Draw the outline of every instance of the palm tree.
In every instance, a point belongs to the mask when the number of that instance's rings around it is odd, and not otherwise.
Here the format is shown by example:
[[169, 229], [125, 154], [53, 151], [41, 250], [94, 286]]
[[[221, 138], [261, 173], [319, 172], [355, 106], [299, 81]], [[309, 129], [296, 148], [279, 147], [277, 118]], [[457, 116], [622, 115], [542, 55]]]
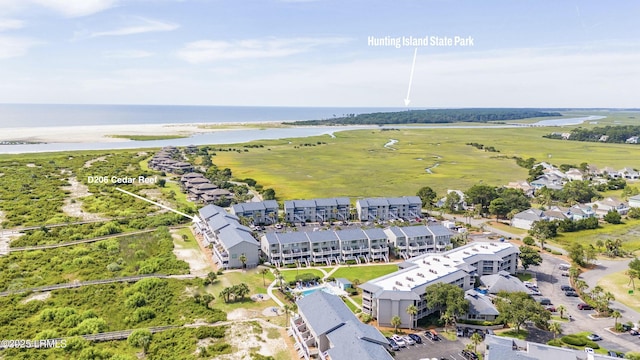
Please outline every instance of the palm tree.
[[554, 338], [555, 340], [556, 336], [561, 334], [562, 332], [562, 325], [558, 322], [553, 321], [549, 326], [549, 330], [554, 334]]
[[247, 258], [245, 254], [243, 253], [239, 256], [239, 260], [242, 264], [242, 268], [245, 269], [246, 267]]
[[559, 305], [556, 309], [560, 314], [560, 318], [562, 319], [565, 311], [567, 310], [565, 306], [563, 305]]
[[568, 271], [570, 278], [573, 282], [579, 276], [580, 272], [579, 268], [575, 267], [571, 267]]
[[228, 287], [226, 287], [219, 293], [219, 297], [223, 298], [223, 299], [226, 304], [229, 300], [230, 295], [231, 293], [231, 289]]
[[394, 333], [398, 333], [397, 332], [398, 327], [401, 325], [401, 318], [398, 316], [393, 316], [391, 320], [391, 325], [394, 326]]
[[417, 315], [418, 311], [417, 307], [414, 305], [409, 305], [406, 310], [407, 314], [411, 315], [410, 316], [410, 328], [411, 330], [414, 322], [414, 316]]
[[633, 288], [634, 291], [635, 289], [635, 279], [640, 277], [640, 273], [638, 271], [631, 269], [630, 269], [625, 272], [625, 273], [628, 277], [629, 275], [629, 284], [631, 284]]
[[284, 310], [286, 318], [286, 323], [288, 326], [289, 322], [289, 314], [292, 309], [291, 305], [287, 304], [284, 305]]
[[475, 331], [470, 338], [471, 342], [474, 346], [474, 353], [477, 353], [477, 345], [483, 341], [483, 339], [481, 335]]
[[587, 283], [583, 280], [577, 279], [574, 284], [581, 294], [589, 287]]
[[620, 317], [621, 317], [621, 313], [617, 310], [616, 310], [612, 312], [611, 316], [614, 317], [615, 322], [614, 324], [614, 328], [618, 327], [617, 326], [617, 322]]
[[454, 323], [455, 321], [455, 316], [452, 314], [448, 312], [443, 312], [445, 313], [441, 313], [441, 320], [444, 322], [445, 326], [445, 330], [447, 330], [447, 325], [450, 325]]
[[266, 268], [264, 268], [260, 270], [260, 274], [262, 275], [263, 279], [263, 286], [266, 286], [265, 279], [265, 275], [270, 271]]

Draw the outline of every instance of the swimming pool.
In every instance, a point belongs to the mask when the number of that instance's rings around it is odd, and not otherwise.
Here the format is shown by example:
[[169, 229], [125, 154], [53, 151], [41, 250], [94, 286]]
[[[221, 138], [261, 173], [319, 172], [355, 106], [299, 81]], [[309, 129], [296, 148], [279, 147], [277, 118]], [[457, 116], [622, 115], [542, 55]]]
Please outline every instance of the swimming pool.
[[338, 295], [333, 291], [334, 290], [326, 285], [320, 285], [322, 286], [318, 286], [310, 288], [309, 288], [299, 291], [299, 292], [302, 296], [306, 296], [315, 292], [319, 290], [334, 295]]

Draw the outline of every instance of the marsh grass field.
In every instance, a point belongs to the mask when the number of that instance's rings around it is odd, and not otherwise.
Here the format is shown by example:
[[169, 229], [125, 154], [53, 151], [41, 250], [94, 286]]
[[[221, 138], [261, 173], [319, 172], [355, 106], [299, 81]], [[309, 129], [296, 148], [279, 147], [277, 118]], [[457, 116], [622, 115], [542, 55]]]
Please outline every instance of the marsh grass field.
[[[495, 186], [528, 178], [527, 170], [518, 166], [512, 157], [533, 158], [558, 165], [588, 163], [600, 167], [640, 167], [640, 146], [627, 144], [612, 144], [545, 139], [541, 136], [554, 132], [567, 132], [576, 126], [561, 127], [480, 128], [464, 129], [445, 127], [435, 129], [403, 128], [394, 130], [368, 129], [341, 132], [317, 137], [251, 142], [265, 147], [252, 148], [247, 152], [218, 152], [213, 161], [218, 166], [231, 168], [236, 178], [252, 177], [267, 187], [274, 188], [280, 200], [345, 196], [354, 198], [363, 197], [413, 195], [421, 186], [429, 186], [442, 195], [449, 189], [465, 189], [480, 182]], [[595, 123], [584, 123], [583, 127], [603, 126], [607, 124], [633, 122], [628, 116], [618, 114]], [[493, 147], [500, 152], [484, 152], [466, 144], [473, 142]], [[391, 139], [398, 140], [394, 145], [385, 147]]]

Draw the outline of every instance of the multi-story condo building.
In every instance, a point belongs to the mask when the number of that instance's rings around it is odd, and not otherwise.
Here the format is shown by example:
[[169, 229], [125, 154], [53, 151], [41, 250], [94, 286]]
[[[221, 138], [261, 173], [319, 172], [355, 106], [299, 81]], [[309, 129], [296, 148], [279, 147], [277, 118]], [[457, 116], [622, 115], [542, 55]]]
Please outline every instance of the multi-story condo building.
[[429, 252], [444, 251], [446, 247], [451, 245], [451, 238], [453, 234], [451, 230], [440, 224], [433, 224], [426, 226], [415, 226], [399, 227], [393, 226], [385, 229], [384, 231], [388, 238], [390, 244], [395, 251], [395, 255], [407, 259]]
[[307, 360], [313, 359], [328, 360], [394, 360], [386, 349], [389, 344], [386, 338], [374, 327], [361, 322], [338, 296], [321, 291], [317, 291], [297, 301], [298, 315], [291, 318], [289, 334], [295, 340], [299, 358]]
[[292, 223], [299, 222], [320, 222], [336, 220], [344, 221], [348, 220], [350, 212], [350, 202], [349, 198], [328, 198], [326, 199], [300, 200], [295, 200], [285, 201], [284, 205], [285, 221]]
[[[437, 310], [428, 308], [425, 299], [425, 291], [428, 286], [438, 283], [447, 283], [454, 284], [466, 291], [473, 287], [477, 276], [492, 274], [504, 271], [512, 274], [516, 272], [519, 249], [510, 243], [494, 242], [481, 242], [470, 244], [445, 252], [433, 254], [428, 253], [410, 259], [399, 265], [400, 270], [396, 272], [370, 281], [359, 286], [363, 289], [363, 312], [377, 318], [379, 326], [391, 326], [391, 319], [395, 316], [400, 316], [403, 327], [415, 327], [418, 320]], [[405, 312], [409, 305], [415, 305], [418, 309], [418, 313], [412, 318]]]
[[274, 200], [265, 200], [267, 201], [241, 203], [232, 205], [231, 209], [231, 213], [241, 217], [249, 218], [253, 224], [273, 224], [278, 222], [278, 203]]
[[360, 199], [356, 201], [356, 206], [358, 217], [360, 221], [379, 221], [402, 219], [415, 219], [421, 217], [421, 212], [422, 200], [417, 196], [404, 196], [406, 197], [384, 198], [370, 198]]
[[260, 249], [258, 241], [251, 234], [251, 230], [245, 226], [241, 225], [238, 218], [234, 215], [227, 213], [223, 208], [213, 205], [207, 205], [199, 210], [199, 220], [194, 223], [195, 232], [202, 235], [205, 246], [211, 245], [213, 254], [213, 260], [219, 267], [225, 269], [229, 268], [254, 267], [258, 265], [259, 261], [259, 253]]
[[264, 234], [261, 239], [261, 248], [269, 262], [277, 266], [282, 266], [298, 262], [309, 265], [313, 263], [330, 265], [353, 259], [357, 263], [376, 260], [383, 261], [389, 261], [389, 248], [387, 244], [387, 237], [381, 229], [350, 229], [335, 231], [331, 230], [304, 232], [277, 233], [273, 232]]

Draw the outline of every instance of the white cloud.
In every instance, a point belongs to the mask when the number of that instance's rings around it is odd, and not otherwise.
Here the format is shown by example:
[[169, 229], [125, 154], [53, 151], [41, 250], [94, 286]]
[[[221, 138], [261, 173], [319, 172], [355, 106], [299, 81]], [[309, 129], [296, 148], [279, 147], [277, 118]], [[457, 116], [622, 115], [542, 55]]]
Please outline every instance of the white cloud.
[[107, 51], [103, 52], [103, 55], [108, 58], [121, 59], [129, 59], [142, 58], [149, 57], [154, 55], [154, 53], [142, 50], [117, 50], [113, 51]]
[[16, 19], [0, 19], [0, 31], [13, 30], [22, 28], [24, 26], [24, 22], [20, 20]]
[[120, 36], [156, 32], [171, 31], [176, 29], [180, 26], [177, 24], [151, 19], [140, 17], [136, 17], [137, 24], [131, 26], [127, 26], [112, 30], [90, 33], [86, 36], [92, 38], [94, 37], [111, 36]]
[[67, 17], [80, 17], [89, 15], [106, 10], [116, 5], [118, 1], [116, 0], [31, 0], [35, 3], [55, 11]]
[[335, 38], [328, 37], [326, 38], [284, 38], [250, 39], [234, 41], [201, 40], [188, 43], [178, 51], [178, 57], [190, 63], [200, 63], [223, 60], [251, 59], [266, 58], [284, 57], [309, 51], [313, 48], [324, 45], [344, 44], [351, 39], [335, 37]]
[[38, 44], [39, 42], [35, 40], [28, 38], [14, 37], [4, 36], [0, 36], [0, 59], [4, 59], [9, 58], [22, 56], [33, 46]]

